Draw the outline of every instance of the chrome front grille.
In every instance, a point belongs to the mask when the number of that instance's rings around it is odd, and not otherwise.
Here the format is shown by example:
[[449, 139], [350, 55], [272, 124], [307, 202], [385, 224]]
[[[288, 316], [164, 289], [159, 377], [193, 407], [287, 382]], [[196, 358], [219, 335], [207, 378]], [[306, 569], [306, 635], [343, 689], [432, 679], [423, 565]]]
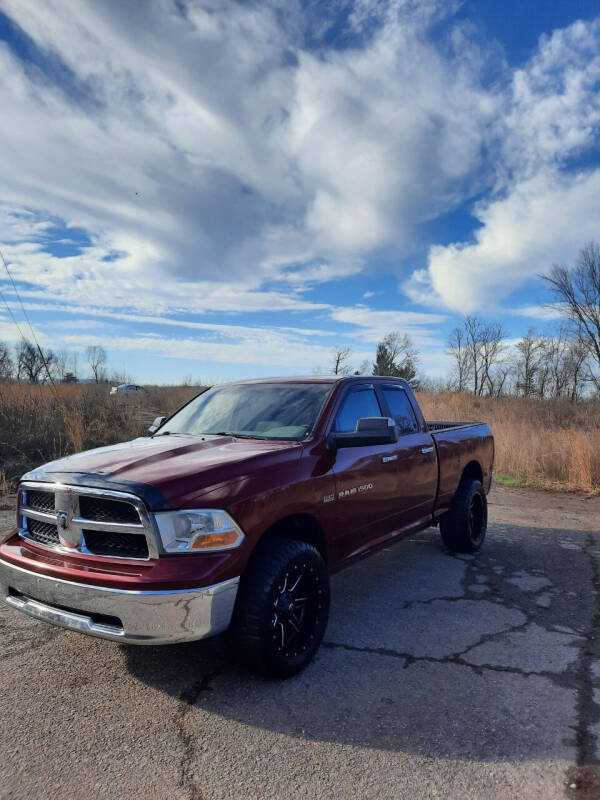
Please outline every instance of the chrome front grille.
[[79, 498], [80, 510], [81, 516], [87, 519], [106, 522], [113, 522], [127, 524], [140, 524], [140, 517], [136, 508], [129, 503], [100, 497], [86, 495]]
[[52, 547], [60, 545], [58, 534], [58, 530], [56, 524], [51, 524], [34, 519], [28, 519], [27, 524], [28, 538], [41, 544]]
[[18, 500], [18, 529], [22, 538], [63, 553], [82, 553], [101, 557], [146, 560], [158, 554], [153, 527], [143, 502], [136, 496], [125, 493], [85, 487], [25, 482], [20, 486]]
[[83, 530], [83, 536], [86, 547], [88, 551], [97, 555], [113, 557], [148, 559], [148, 548], [146, 539], [141, 536], [128, 533], [121, 533], [97, 531]]
[[27, 502], [29, 507], [35, 510], [49, 512], [54, 512], [54, 493], [49, 491], [42, 491], [30, 490], [27, 495]]

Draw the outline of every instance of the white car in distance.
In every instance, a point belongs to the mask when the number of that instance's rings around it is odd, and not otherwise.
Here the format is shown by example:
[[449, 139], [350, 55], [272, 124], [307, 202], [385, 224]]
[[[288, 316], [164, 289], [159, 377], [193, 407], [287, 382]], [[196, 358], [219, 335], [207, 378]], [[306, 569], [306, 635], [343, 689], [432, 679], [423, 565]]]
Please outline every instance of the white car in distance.
[[110, 391], [110, 395], [125, 394], [142, 394], [146, 392], [143, 387], [138, 385], [132, 384], [123, 384], [118, 386], [112, 387]]

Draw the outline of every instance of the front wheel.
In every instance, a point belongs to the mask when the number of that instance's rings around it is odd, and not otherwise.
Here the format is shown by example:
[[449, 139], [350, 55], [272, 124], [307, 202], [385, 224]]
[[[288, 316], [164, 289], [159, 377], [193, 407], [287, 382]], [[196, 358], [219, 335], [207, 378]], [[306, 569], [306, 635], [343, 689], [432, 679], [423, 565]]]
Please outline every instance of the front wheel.
[[329, 610], [329, 579], [323, 558], [313, 546], [298, 540], [274, 539], [264, 544], [255, 556], [242, 583], [232, 626], [235, 648], [242, 663], [253, 672], [279, 678], [290, 677], [305, 668], [316, 652], [322, 640], [327, 623]]
[[468, 553], [473, 553], [480, 549], [485, 539], [487, 527], [487, 498], [481, 482], [463, 476], [449, 510], [440, 520], [440, 532], [444, 543], [451, 552]]

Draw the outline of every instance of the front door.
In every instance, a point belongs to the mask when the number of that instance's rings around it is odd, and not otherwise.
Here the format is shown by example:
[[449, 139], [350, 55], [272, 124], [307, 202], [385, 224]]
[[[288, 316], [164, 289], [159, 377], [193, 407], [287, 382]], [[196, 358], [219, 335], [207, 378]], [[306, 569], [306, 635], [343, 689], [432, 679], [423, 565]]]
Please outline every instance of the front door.
[[[364, 548], [366, 542], [379, 537], [394, 527], [393, 519], [397, 512], [397, 444], [391, 444], [341, 448], [337, 450], [333, 467], [336, 491], [334, 500], [340, 521], [338, 526], [339, 546], [344, 557], [349, 557]], [[384, 416], [374, 388], [371, 384], [352, 386], [342, 399], [331, 429], [339, 432], [354, 431], [360, 418]]]

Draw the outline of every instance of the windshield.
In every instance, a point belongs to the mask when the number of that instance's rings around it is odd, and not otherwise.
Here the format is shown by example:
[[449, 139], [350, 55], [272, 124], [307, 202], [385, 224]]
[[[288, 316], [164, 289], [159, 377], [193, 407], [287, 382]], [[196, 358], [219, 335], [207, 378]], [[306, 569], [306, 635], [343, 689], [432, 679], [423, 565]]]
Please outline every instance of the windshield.
[[171, 434], [226, 434], [249, 438], [299, 440], [307, 437], [313, 430], [325, 401], [333, 386], [329, 383], [258, 383], [232, 385], [212, 388], [193, 400], [178, 412], [157, 432], [156, 436]]

